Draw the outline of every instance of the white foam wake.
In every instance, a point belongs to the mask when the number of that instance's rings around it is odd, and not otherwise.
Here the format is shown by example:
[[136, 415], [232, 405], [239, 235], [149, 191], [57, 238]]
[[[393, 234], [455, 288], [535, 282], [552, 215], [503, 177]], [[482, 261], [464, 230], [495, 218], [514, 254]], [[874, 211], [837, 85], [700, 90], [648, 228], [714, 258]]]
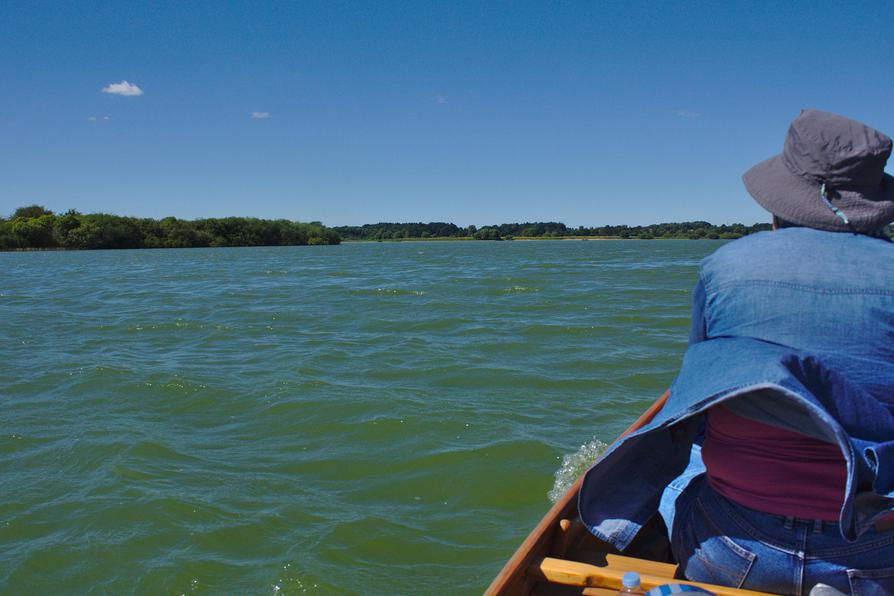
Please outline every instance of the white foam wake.
[[555, 474], [555, 478], [553, 487], [548, 494], [549, 499], [554, 503], [560, 499], [583, 472], [604, 452], [608, 445], [596, 438], [582, 445], [576, 452], [562, 456], [562, 464]]

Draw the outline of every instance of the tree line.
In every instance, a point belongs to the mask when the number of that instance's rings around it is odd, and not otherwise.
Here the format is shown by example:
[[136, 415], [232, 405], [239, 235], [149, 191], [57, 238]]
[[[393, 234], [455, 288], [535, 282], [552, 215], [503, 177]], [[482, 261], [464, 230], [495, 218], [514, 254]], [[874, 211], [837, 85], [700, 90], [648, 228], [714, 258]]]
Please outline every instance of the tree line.
[[160, 220], [119, 216], [101, 213], [83, 214], [73, 209], [59, 215], [37, 204], [17, 209], [9, 218], [0, 218], [0, 249], [54, 249], [182, 248], [201, 247], [308, 245], [337, 244], [341, 241], [337, 233], [317, 222], [303, 223], [284, 220], [270, 220], [236, 217], [189, 220], [167, 217]]
[[597, 237], [633, 239], [735, 239], [754, 232], [772, 229], [769, 223], [756, 224], [748, 226], [742, 224], [714, 225], [704, 221], [693, 221], [676, 223], [664, 223], [645, 226], [630, 226], [624, 225], [589, 227], [570, 227], [558, 222], [511, 223], [479, 227], [473, 225], [463, 228], [451, 223], [438, 222], [424, 223], [381, 223], [358, 226], [342, 226], [331, 228], [346, 240], [391, 240], [437, 238], [471, 238], [483, 240], [494, 240], [524, 238]]
[[38, 204], [19, 208], [8, 218], [0, 217], [0, 249], [55, 249], [175, 248], [198, 247], [309, 245], [337, 244], [343, 240], [389, 240], [443, 238], [471, 238], [479, 240], [505, 240], [520, 238], [592, 237], [634, 239], [734, 239], [755, 232], [770, 229], [770, 224], [733, 224], [716, 226], [704, 221], [665, 223], [643, 226], [626, 226], [569, 227], [560, 222], [534, 222], [462, 227], [447, 222], [413, 223], [381, 223], [358, 226], [325, 227], [319, 222], [304, 223], [291, 221], [236, 217], [187, 220], [170, 217], [159, 219], [125, 217], [101, 213], [85, 214], [72, 210], [58, 215]]

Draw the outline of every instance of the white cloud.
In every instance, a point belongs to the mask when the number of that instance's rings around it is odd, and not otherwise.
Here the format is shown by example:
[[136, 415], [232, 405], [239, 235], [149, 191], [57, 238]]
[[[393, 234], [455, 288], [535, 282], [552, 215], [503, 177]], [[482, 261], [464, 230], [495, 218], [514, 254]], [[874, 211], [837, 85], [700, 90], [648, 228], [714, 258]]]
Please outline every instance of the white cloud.
[[701, 113], [684, 110], [678, 110], [676, 113], [677, 116], [684, 118], [697, 118], [701, 116]]
[[119, 83], [112, 83], [100, 90], [104, 93], [123, 96], [140, 96], [144, 94], [143, 90], [136, 85], [123, 80]]
[[88, 117], [88, 121], [94, 122], [101, 121], [109, 121], [110, 117], [106, 115], [107, 116], [102, 116], [100, 117], [96, 116], [92, 116]]
[[267, 119], [272, 117], [270, 113], [268, 112], [263, 112], [255, 111], [251, 113], [250, 118], [253, 119]]

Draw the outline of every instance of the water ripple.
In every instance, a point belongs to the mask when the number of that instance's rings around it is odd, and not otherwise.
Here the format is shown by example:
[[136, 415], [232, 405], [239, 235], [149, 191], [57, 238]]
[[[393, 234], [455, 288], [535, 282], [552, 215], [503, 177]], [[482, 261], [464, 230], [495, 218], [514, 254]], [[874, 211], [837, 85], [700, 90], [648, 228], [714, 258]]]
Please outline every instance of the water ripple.
[[561, 492], [597, 452], [668, 386], [679, 364], [688, 331], [688, 301], [697, 262], [719, 243], [678, 241], [606, 242], [376, 243], [321, 247], [20, 253], [0, 253], [0, 418], [0, 473], [5, 481], [0, 507], [0, 592], [147, 593], [389, 594], [418, 593], [423, 585], [448, 593], [479, 593], [549, 505], [546, 494]]

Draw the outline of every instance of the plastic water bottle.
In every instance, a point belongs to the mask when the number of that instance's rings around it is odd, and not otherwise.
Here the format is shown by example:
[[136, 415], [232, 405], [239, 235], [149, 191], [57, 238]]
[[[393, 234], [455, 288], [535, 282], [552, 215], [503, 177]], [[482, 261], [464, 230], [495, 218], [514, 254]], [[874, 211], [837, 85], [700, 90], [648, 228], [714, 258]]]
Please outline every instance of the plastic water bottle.
[[630, 571], [623, 574], [621, 582], [623, 586], [618, 593], [619, 595], [638, 594], [642, 594], [640, 577], [637, 572]]

